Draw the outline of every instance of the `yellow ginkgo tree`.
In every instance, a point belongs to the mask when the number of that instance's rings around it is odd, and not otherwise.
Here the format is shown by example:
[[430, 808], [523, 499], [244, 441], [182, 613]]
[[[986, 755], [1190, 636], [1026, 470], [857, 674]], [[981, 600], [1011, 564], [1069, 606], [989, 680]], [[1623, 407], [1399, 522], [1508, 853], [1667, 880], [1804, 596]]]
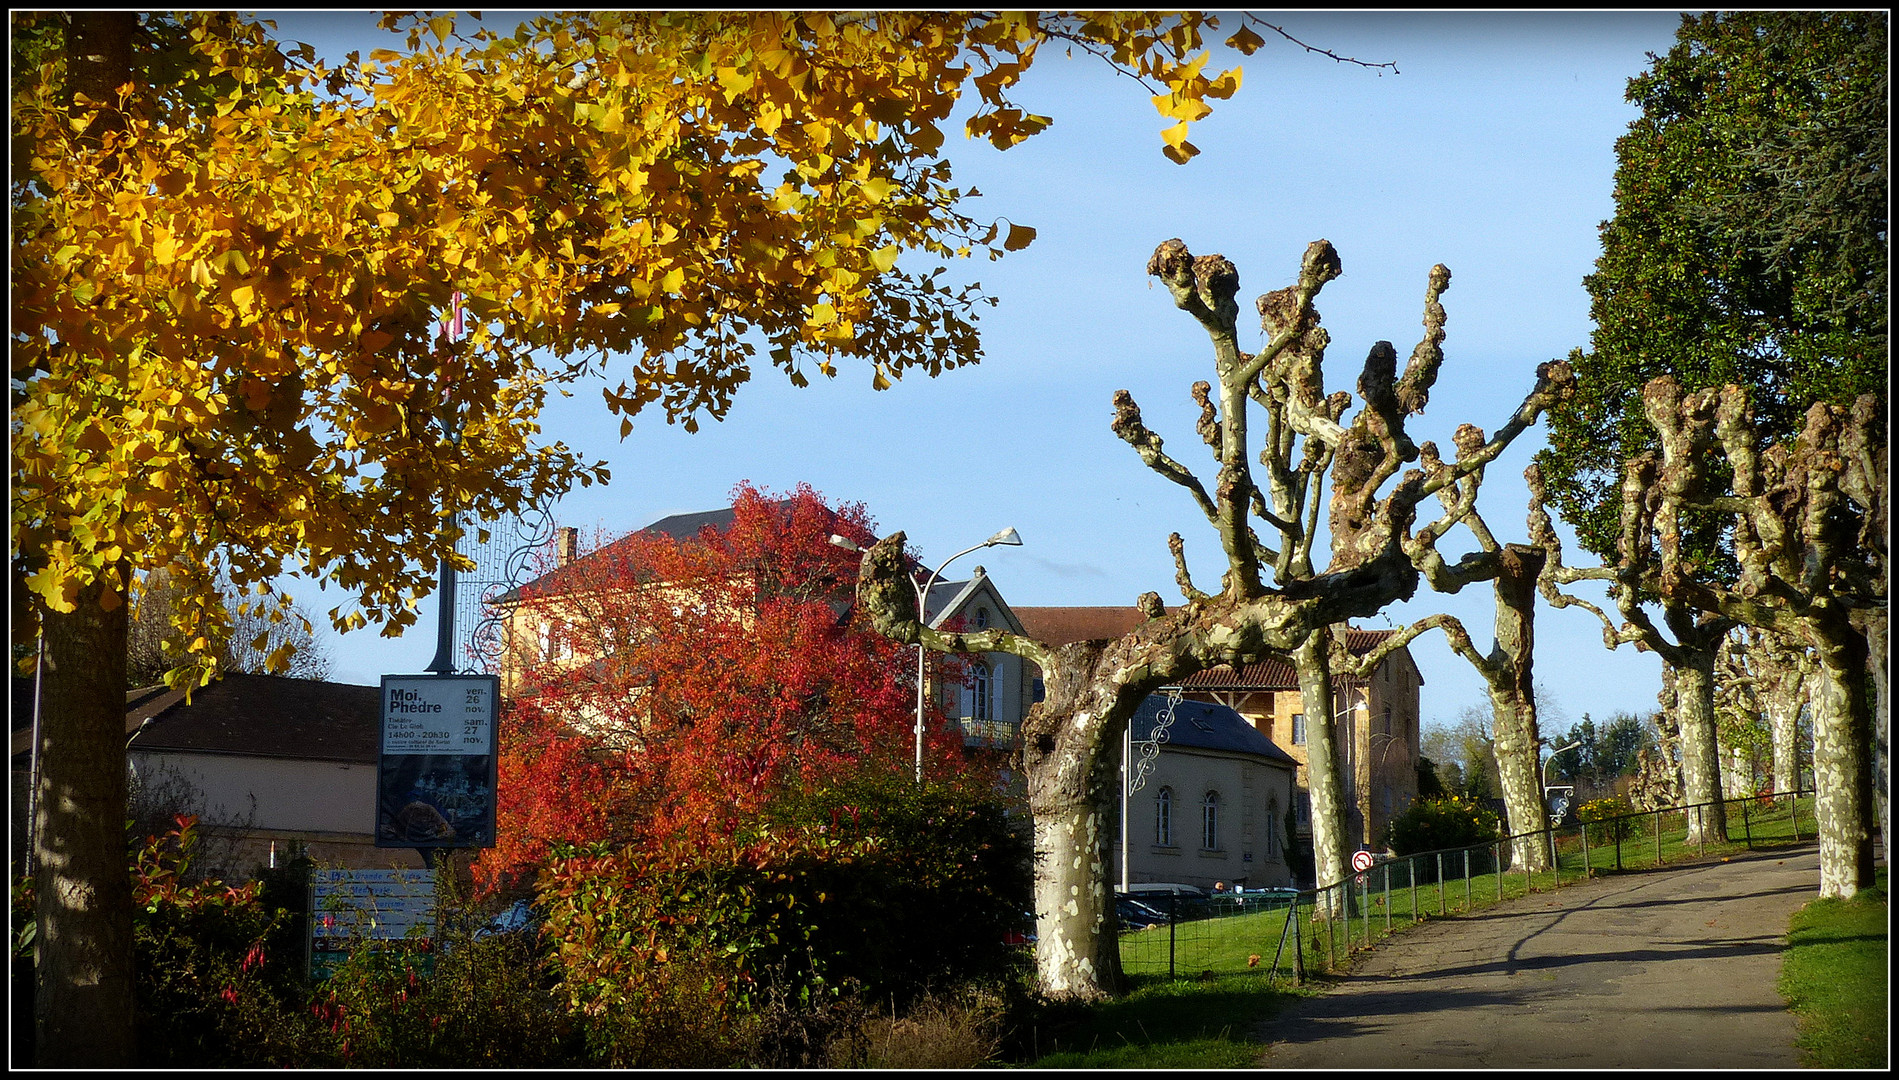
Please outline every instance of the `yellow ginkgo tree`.
[[[767, 361], [796, 383], [861, 362], [875, 383], [977, 361], [979, 289], [949, 280], [954, 258], [1022, 248], [1034, 231], [972, 220], [942, 152], [945, 120], [974, 87], [967, 133], [1005, 148], [1048, 126], [1009, 95], [1044, 48], [1094, 54], [1146, 84], [1165, 123], [1162, 152], [1179, 163], [1195, 154], [1186, 127], [1239, 87], [1239, 69], [1205, 75], [1214, 18], [1197, 15], [895, 12], [862, 15], [622, 12], [536, 17], [502, 33], [447, 16], [386, 17], [409, 46], [326, 66], [310, 48], [276, 41], [271, 24], [228, 13], [15, 13], [12, 17], [12, 543], [15, 646], [43, 635], [47, 659], [35, 836], [40, 1060], [71, 1065], [131, 1062], [131, 968], [122, 825], [125, 602], [147, 572], [185, 584], [176, 644], [195, 659], [170, 676], [181, 685], [210, 679], [229, 618], [214, 583], [235, 583], [258, 611], [290, 610], [274, 583], [289, 571], [344, 590], [355, 603], [329, 613], [339, 629], [374, 621], [391, 634], [411, 624], [455, 538], [454, 512], [494, 519], [608, 473], [540, 435], [536, 416], [550, 387], [604, 376], [606, 405], [623, 420], [652, 405], [688, 427], [722, 414], [755, 365]], [[467, 334], [448, 342], [436, 329], [455, 292], [466, 298]], [[1263, 40], [1243, 25], [1226, 44], [1250, 54]]]

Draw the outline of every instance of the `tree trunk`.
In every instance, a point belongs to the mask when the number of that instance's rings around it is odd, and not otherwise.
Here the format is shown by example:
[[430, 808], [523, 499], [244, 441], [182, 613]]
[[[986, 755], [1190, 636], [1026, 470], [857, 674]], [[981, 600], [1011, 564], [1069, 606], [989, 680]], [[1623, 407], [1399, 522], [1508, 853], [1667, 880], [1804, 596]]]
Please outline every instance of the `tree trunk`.
[[[1342, 785], [1331, 678], [1326, 639], [1330, 630], [1317, 630], [1291, 655], [1299, 680], [1307, 724], [1308, 785], [1310, 797], [1316, 886], [1322, 889], [1346, 881], [1349, 873], [1349, 845], [1345, 827], [1345, 793]], [[1331, 915], [1344, 916], [1349, 910], [1349, 889], [1334, 890]]]
[[1873, 852], [1870, 832], [1871, 774], [1868, 746], [1871, 725], [1866, 693], [1867, 661], [1865, 638], [1850, 633], [1850, 639], [1820, 646], [1811, 706], [1814, 737], [1814, 767], [1817, 790], [1816, 807], [1820, 848], [1820, 897], [1846, 899], [1873, 884]]
[[1890, 832], [1889, 799], [1889, 720], [1887, 630], [1887, 615], [1881, 611], [1873, 613], [1862, 622], [1869, 654], [1869, 672], [1873, 685], [1871, 784], [1882, 841], [1889, 844]]
[[1721, 801], [1719, 758], [1714, 719], [1713, 649], [1695, 649], [1686, 662], [1675, 666], [1676, 688], [1685, 806], [1701, 808], [1689, 811], [1686, 844], [1726, 842], [1725, 809]]
[[41, 763], [34, 825], [35, 887], [38, 930], [35, 992], [36, 1059], [42, 1067], [127, 1067], [134, 1063], [131, 893], [126, 851], [125, 678], [127, 623], [124, 603], [107, 612], [98, 603], [103, 587], [97, 584], [81, 591], [73, 614], [49, 614], [43, 619], [48, 665], [44, 677], [39, 749]]
[[1119, 993], [1122, 983], [1117, 934], [1110, 913], [1108, 847], [1112, 836], [1111, 815], [1105, 805], [1090, 798], [1067, 799], [1045, 792], [1030, 800], [1036, 857], [1034, 893], [1039, 943], [1035, 953], [1039, 986], [1050, 997], [1089, 1001]]
[[[1777, 687], [1765, 697], [1772, 744], [1773, 772], [1773, 784], [1775, 792], [1791, 792], [1799, 789], [1798, 717], [1804, 694], [1784, 691]], [[1790, 680], [1798, 687], [1805, 687], [1807, 679]]]
[[1489, 690], [1493, 711], [1494, 753], [1497, 761], [1509, 832], [1515, 837], [1510, 848], [1512, 869], [1548, 870], [1549, 866], [1547, 846], [1543, 831], [1547, 826], [1538, 760], [1536, 722], [1533, 703], [1519, 698], [1507, 688], [1494, 686]]
[[1479, 667], [1489, 685], [1493, 711], [1494, 748], [1510, 831], [1513, 836], [1512, 864], [1539, 870], [1548, 869], [1547, 842], [1541, 832], [1548, 827], [1539, 764], [1539, 737], [1533, 685], [1535, 583], [1546, 560], [1543, 550], [1510, 543], [1498, 551], [1499, 569], [1493, 588], [1496, 602], [1495, 643], [1487, 664]]
[[[135, 1061], [131, 894], [126, 853], [125, 695], [128, 636], [126, 590], [116, 589], [111, 611], [100, 606], [109, 586], [98, 580], [79, 591], [72, 614], [41, 612], [48, 665], [43, 686], [34, 836], [37, 955], [35, 970], [35, 1053], [37, 1065], [54, 1067], [130, 1067]], [[77, 137], [83, 146], [97, 148], [108, 131], [122, 129], [118, 89], [132, 80], [133, 41], [139, 17], [135, 12], [74, 11], [67, 46], [68, 93], [106, 106]], [[130, 564], [117, 567], [121, 586], [130, 585]]]
[[[1058, 669], [1045, 672], [1048, 699], [1032, 714], [1025, 735], [1024, 752], [1035, 847], [1034, 892], [1038, 944], [1035, 952], [1039, 987], [1049, 997], [1093, 1002], [1121, 992], [1123, 981], [1110, 884], [1115, 754], [1127, 716], [1114, 717], [1121, 695], [1110, 685], [1076, 687]], [[1135, 711], [1141, 696], [1134, 696], [1125, 714]]]

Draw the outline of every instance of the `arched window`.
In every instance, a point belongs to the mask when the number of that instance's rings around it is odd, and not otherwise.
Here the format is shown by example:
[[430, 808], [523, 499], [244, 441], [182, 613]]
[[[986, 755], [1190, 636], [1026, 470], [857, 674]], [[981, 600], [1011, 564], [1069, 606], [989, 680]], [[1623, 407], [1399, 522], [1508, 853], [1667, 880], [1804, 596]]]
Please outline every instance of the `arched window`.
[[1173, 799], [1171, 788], [1162, 787], [1156, 796], [1155, 841], [1156, 845], [1169, 846], [1173, 844], [1171, 829], [1171, 811]]
[[988, 668], [983, 662], [976, 662], [972, 664], [973, 673], [972, 700], [970, 715], [973, 719], [980, 721], [990, 721], [993, 717], [993, 682]]
[[986, 629], [989, 625], [989, 613], [986, 607], [979, 607], [976, 612], [975, 617], [975, 625], [977, 629]]
[[1202, 849], [1207, 850], [1217, 850], [1219, 846], [1219, 794], [1215, 791], [1207, 791], [1203, 801], [1203, 826]]

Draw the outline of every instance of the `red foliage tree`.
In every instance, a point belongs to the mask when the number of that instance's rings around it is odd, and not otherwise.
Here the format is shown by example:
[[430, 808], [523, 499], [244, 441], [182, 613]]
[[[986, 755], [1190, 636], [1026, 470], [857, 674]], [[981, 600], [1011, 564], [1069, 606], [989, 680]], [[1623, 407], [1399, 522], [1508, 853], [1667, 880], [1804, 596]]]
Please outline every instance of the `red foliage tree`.
[[[829, 542], [834, 533], [866, 547], [876, 539], [863, 504], [829, 505], [807, 484], [778, 499], [743, 483], [735, 491], [730, 522], [683, 540], [650, 530], [625, 535], [523, 587], [517, 625], [545, 622], [547, 631], [528, 635], [538, 655], [521, 659], [503, 731], [496, 846], [478, 860], [477, 875], [490, 888], [522, 883], [556, 843], [628, 842], [651, 849], [718, 844], [771, 800], [860, 769], [909, 769], [915, 697], [914, 660], [908, 648], [874, 632], [853, 608], [857, 555]], [[929, 758], [943, 770], [967, 771], [959, 735], [937, 715], [929, 722]]]

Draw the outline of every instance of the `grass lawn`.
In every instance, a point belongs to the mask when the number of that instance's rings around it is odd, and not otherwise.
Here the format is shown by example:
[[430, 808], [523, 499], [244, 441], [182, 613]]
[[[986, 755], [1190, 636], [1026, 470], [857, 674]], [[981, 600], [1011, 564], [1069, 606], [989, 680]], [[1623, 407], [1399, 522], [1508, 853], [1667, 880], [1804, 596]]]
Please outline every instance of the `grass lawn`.
[[1262, 1046], [1252, 1038], [1252, 1029], [1295, 999], [1317, 991], [1284, 985], [1274, 990], [1256, 973], [1189, 980], [1135, 977], [1135, 989], [1126, 996], [1088, 1010], [1084, 1020], [1060, 1033], [1052, 1050], [1026, 1065], [1031, 1068], [1107, 1069], [1256, 1068]]
[[[1305, 969], [1314, 975], [1343, 966], [1358, 949], [1435, 917], [1461, 915], [1528, 892], [1544, 892], [1595, 875], [1691, 862], [1812, 842], [1812, 800], [1808, 799], [1730, 805], [1726, 844], [1687, 845], [1680, 812], [1641, 816], [1618, 845], [1607, 829], [1567, 830], [1558, 839], [1559, 869], [1531, 875], [1477, 871], [1464, 878], [1461, 854], [1445, 861], [1446, 882], [1437, 884], [1434, 859], [1414, 884], [1402, 863], [1382, 865], [1366, 876], [1363, 902], [1351, 919], [1313, 923], [1308, 905], [1300, 913], [1301, 942], [1283, 933], [1285, 908], [1217, 919], [1195, 920], [1122, 934], [1123, 964], [1134, 986], [1131, 994], [1093, 1008], [1064, 1028], [1028, 1068], [1256, 1068], [1260, 1047], [1252, 1031], [1294, 999], [1323, 992], [1323, 984], [1292, 985], [1288, 981], [1297, 947]], [[1809, 1063], [1823, 1067], [1883, 1067], [1886, 1063], [1886, 875], [1881, 868], [1876, 887], [1851, 903], [1816, 901], [1794, 918], [1780, 989], [1798, 1016]], [[1263, 977], [1284, 942], [1278, 981]]]
[[1851, 900], [1817, 900], [1804, 907], [1791, 921], [1779, 988], [1796, 1017], [1800, 1031], [1798, 1041], [1805, 1065], [1822, 1068], [1885, 1068], [1889, 1064], [1888, 1027], [1889, 936], [1888, 927], [1887, 868], [1880, 867], [1873, 888], [1864, 890]]

